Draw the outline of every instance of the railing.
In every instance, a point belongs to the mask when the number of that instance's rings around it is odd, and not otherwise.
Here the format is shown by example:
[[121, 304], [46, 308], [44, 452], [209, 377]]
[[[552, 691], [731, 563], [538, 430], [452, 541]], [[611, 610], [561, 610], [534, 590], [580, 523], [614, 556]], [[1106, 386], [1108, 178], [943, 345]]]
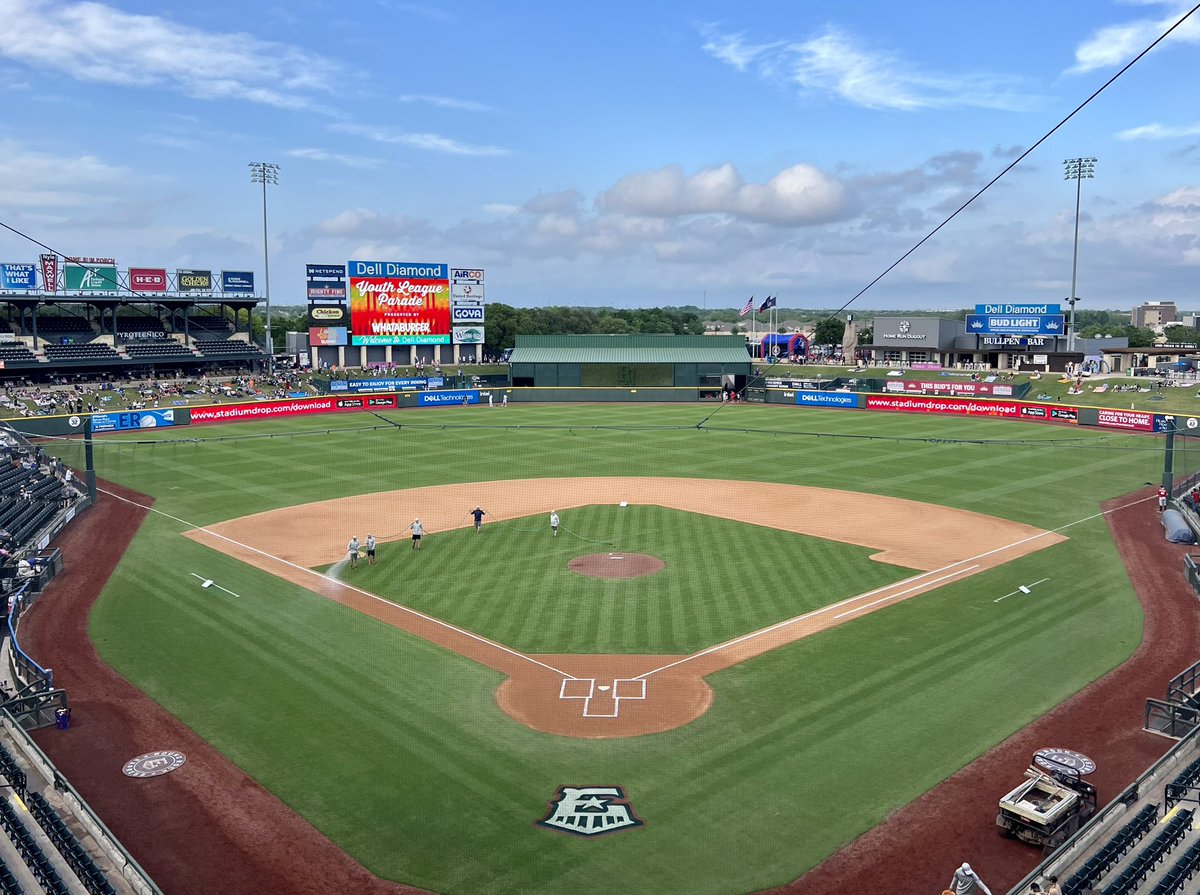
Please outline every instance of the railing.
[[47, 691], [53, 689], [53, 671], [42, 667], [39, 663], [23, 651], [17, 638], [17, 630], [19, 618], [26, 608], [33, 603], [37, 595], [32, 589], [33, 580], [27, 580], [10, 595], [6, 621], [10, 647], [10, 663], [15, 683], [19, 684], [22, 693], [34, 693]]

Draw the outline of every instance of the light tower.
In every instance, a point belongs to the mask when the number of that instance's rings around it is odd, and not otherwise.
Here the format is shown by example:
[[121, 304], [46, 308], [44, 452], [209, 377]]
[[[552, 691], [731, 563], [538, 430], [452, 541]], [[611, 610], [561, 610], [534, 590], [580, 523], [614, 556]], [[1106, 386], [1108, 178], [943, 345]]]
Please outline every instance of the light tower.
[[1076, 293], [1078, 264], [1081, 180], [1094, 178], [1095, 165], [1098, 160], [1092, 156], [1064, 160], [1064, 179], [1076, 181], [1077, 187], [1075, 215], [1071, 291], [1068, 300], [1070, 317], [1067, 348], [1068, 352], [1074, 352], [1076, 339], [1075, 326], [1075, 305], [1079, 299]]
[[271, 321], [268, 226], [267, 207], [267, 184], [278, 185], [280, 166], [274, 163], [256, 162], [249, 164], [251, 175], [251, 183], [262, 183], [263, 236], [264, 250], [264, 275], [266, 308], [265, 337], [267, 353], [267, 368], [269, 375], [274, 373], [274, 351]]

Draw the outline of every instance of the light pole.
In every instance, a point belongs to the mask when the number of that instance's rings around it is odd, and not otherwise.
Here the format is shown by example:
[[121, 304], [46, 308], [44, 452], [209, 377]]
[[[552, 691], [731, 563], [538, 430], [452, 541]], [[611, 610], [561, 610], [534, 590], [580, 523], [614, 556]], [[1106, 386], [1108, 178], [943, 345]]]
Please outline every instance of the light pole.
[[1093, 157], [1082, 157], [1064, 160], [1064, 180], [1076, 179], [1077, 189], [1075, 214], [1071, 292], [1068, 299], [1070, 316], [1067, 348], [1068, 352], [1075, 352], [1075, 305], [1079, 299], [1076, 293], [1078, 262], [1081, 179], [1093, 179], [1097, 159]]
[[249, 163], [252, 183], [262, 183], [262, 189], [264, 264], [264, 273], [266, 310], [265, 337], [267, 352], [267, 373], [274, 375], [274, 350], [271, 323], [271, 317], [267, 204], [267, 184], [278, 185], [280, 166], [277, 164], [262, 162]]

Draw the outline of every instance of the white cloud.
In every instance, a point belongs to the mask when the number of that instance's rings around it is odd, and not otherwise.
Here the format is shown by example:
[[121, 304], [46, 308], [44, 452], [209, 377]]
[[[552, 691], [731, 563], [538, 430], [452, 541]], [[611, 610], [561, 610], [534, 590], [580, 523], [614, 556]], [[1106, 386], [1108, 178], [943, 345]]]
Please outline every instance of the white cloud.
[[1158, 123], [1153, 123], [1123, 130], [1117, 134], [1118, 138], [1124, 140], [1151, 139], [1165, 139], [1196, 136], [1200, 134], [1200, 123], [1178, 126], [1165, 125]]
[[354, 168], [367, 169], [377, 168], [383, 164], [383, 159], [331, 152], [323, 148], [296, 148], [288, 150], [284, 153], [290, 157], [311, 161], [324, 162], [333, 162]]
[[126, 169], [109, 165], [92, 155], [56, 156], [33, 150], [13, 140], [0, 139], [0, 182], [5, 183], [5, 204], [12, 207], [40, 208], [53, 207], [92, 206], [97, 197], [128, 181], [131, 173]]
[[844, 215], [847, 209], [846, 193], [842, 184], [809, 165], [798, 164], [785, 169], [763, 184], [745, 182], [731, 162], [686, 176], [678, 165], [628, 175], [597, 197], [597, 205], [605, 212], [652, 217], [671, 217], [706, 214], [721, 214], [756, 222], [785, 226], [796, 226], [832, 220]]
[[332, 62], [285, 44], [264, 41], [244, 33], [206, 31], [172, 22], [159, 16], [129, 14], [98, 2], [56, 4], [40, 0], [0, 0], [0, 55], [39, 68], [63, 73], [78, 80], [134, 87], [165, 87], [198, 99], [236, 99], [287, 109], [311, 108], [311, 93], [330, 91], [338, 69]]
[[[1082, 73], [1101, 68], [1115, 67], [1126, 63], [1180, 19], [1190, 4], [1168, 0], [1168, 2], [1144, 2], [1136, 5], [1161, 7], [1164, 11], [1163, 15], [1100, 28], [1075, 49], [1075, 65], [1068, 70], [1072, 73]], [[1200, 21], [1193, 15], [1167, 38], [1167, 42], [1200, 43]]]
[[510, 154], [509, 150], [493, 146], [465, 144], [446, 136], [429, 133], [420, 133], [397, 131], [389, 128], [345, 123], [339, 123], [331, 126], [334, 131], [363, 137], [383, 144], [403, 145], [419, 149], [447, 154], [467, 156], [501, 156]]
[[494, 112], [496, 108], [480, 102], [436, 95], [414, 94], [405, 94], [397, 97], [397, 101], [404, 103], [417, 103], [426, 104], [441, 108], [475, 112]]
[[829, 95], [866, 108], [908, 111], [930, 108], [974, 107], [1013, 110], [1029, 108], [1038, 98], [1019, 92], [1016, 79], [983, 73], [962, 73], [942, 74], [923, 72], [894, 53], [868, 47], [848, 32], [831, 26], [804, 40], [791, 42], [779, 41], [749, 43], [743, 33], [719, 34], [710, 26], [701, 30], [705, 37], [704, 51], [741, 71], [753, 67], [764, 78], [797, 86], [806, 93]]

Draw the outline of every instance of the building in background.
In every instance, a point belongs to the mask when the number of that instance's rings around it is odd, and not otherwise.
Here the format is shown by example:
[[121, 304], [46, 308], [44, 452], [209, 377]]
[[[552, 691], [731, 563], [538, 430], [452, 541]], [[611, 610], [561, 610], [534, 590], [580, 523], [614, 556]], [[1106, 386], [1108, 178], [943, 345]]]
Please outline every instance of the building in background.
[[1151, 328], [1179, 322], [1180, 318], [1175, 303], [1170, 301], [1153, 301], [1134, 308], [1131, 313], [1132, 322], [1133, 326], [1141, 328]]

